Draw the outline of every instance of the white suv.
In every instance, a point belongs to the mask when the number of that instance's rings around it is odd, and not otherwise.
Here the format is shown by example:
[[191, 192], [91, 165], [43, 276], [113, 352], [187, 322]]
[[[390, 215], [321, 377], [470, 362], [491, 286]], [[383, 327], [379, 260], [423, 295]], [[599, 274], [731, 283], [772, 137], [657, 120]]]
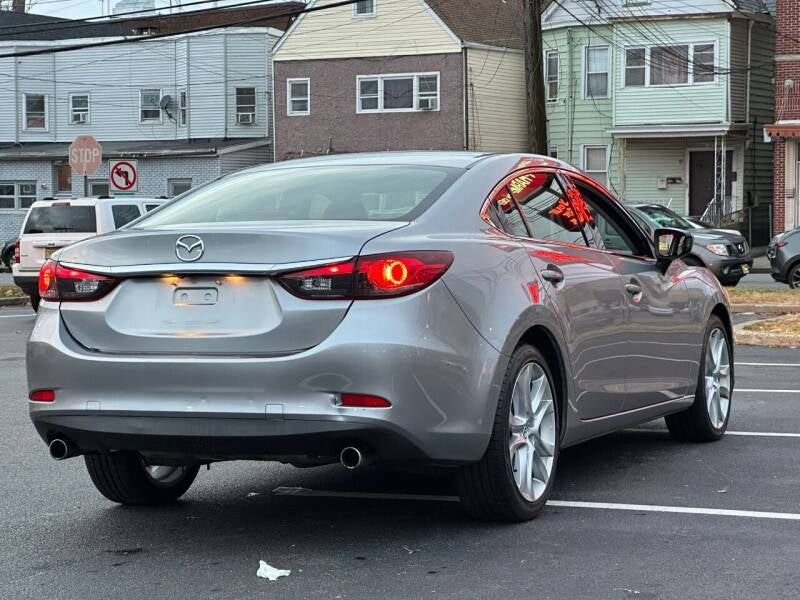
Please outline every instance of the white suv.
[[29, 295], [34, 310], [38, 309], [39, 300], [38, 283], [39, 270], [46, 260], [58, 249], [90, 237], [117, 229], [164, 203], [166, 199], [138, 197], [93, 197], [72, 199], [48, 199], [34, 202], [24, 220], [19, 238], [16, 243], [15, 260], [12, 268], [14, 283]]

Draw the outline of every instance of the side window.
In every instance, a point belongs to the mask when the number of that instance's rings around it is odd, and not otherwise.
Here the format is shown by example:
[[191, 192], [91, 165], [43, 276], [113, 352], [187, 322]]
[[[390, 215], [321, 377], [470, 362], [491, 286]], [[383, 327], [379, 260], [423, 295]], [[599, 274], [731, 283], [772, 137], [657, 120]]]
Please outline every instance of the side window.
[[133, 204], [116, 204], [111, 207], [115, 228], [119, 228], [131, 222], [140, 216], [140, 211], [138, 206]]
[[627, 222], [624, 212], [615, 206], [615, 202], [593, 187], [578, 181], [573, 181], [574, 186], [570, 188], [570, 199], [577, 210], [582, 210], [590, 217], [585, 220], [587, 232], [595, 247], [624, 254], [640, 256], [650, 256], [647, 243], [632, 224]]
[[536, 172], [528, 171], [518, 176], [509, 183], [510, 191], [519, 204], [526, 219], [532, 238], [541, 240], [586, 245], [582, 232], [581, 215], [576, 214], [557, 180], [555, 173], [549, 172]]
[[522, 237], [528, 237], [528, 231], [507, 187], [503, 187], [493, 197], [489, 207], [489, 213], [493, 223], [498, 227], [511, 235]]

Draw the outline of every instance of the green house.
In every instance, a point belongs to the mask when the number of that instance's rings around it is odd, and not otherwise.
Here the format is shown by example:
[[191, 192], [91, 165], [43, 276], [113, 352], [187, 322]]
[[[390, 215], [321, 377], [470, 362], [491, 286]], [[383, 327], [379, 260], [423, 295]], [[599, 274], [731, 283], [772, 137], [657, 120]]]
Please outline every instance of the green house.
[[773, 25], [769, 8], [758, 0], [615, 0], [554, 0], [543, 13], [544, 62], [550, 154], [579, 166], [627, 202], [661, 203], [684, 215], [703, 216], [704, 220], [741, 228], [755, 245], [768, 241], [772, 194], [772, 148], [764, 139], [763, 126], [773, 121]]

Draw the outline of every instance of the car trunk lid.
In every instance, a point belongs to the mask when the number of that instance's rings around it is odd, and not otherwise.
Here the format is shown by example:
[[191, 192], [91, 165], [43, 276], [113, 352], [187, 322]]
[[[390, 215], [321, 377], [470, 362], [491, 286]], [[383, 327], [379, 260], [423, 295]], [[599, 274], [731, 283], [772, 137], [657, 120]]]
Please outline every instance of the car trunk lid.
[[[406, 224], [401, 222], [306, 222], [298, 223], [277, 223], [260, 227], [232, 225], [195, 227], [191, 229], [126, 230], [67, 247], [58, 257], [61, 264], [118, 278], [121, 283], [107, 296], [95, 302], [61, 302], [61, 315], [68, 330], [79, 343], [94, 350], [111, 353], [156, 354], [275, 355], [302, 351], [320, 343], [340, 324], [351, 302], [346, 300], [307, 300], [294, 297], [275, 279], [278, 273], [356, 256], [366, 240]], [[199, 240], [203, 245], [188, 254], [176, 245], [183, 239], [190, 248]]]

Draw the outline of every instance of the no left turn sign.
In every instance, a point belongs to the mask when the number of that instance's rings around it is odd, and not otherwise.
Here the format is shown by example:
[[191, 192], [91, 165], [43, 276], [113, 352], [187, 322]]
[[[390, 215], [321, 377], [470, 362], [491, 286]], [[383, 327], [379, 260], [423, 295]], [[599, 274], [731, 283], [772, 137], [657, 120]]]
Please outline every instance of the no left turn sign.
[[109, 185], [111, 191], [120, 192], [134, 192], [138, 190], [138, 182], [137, 161], [133, 160], [120, 160], [116, 161], [109, 161]]

